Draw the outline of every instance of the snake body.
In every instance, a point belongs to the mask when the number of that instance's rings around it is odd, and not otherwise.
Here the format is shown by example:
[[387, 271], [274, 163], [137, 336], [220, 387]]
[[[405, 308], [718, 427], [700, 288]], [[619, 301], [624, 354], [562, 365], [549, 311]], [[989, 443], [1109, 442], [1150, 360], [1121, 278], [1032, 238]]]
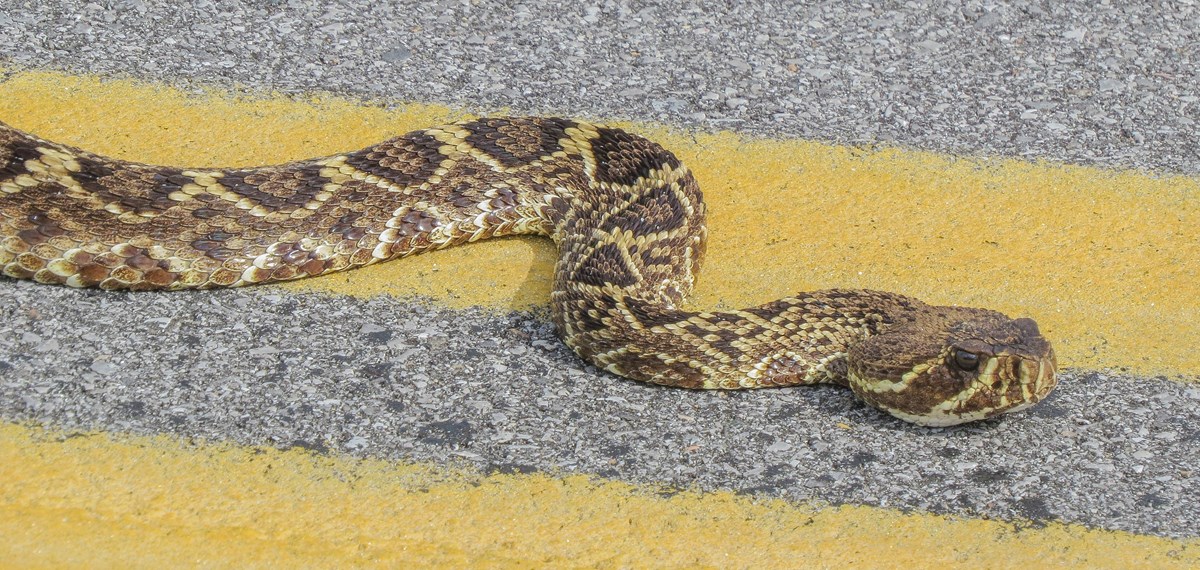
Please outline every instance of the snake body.
[[685, 388], [746, 388], [832, 383], [849, 386], [863, 400], [902, 419], [925, 425], [950, 425], [1023, 409], [1043, 399], [1056, 384], [1054, 351], [1030, 318], [1013, 319], [992, 310], [932, 305], [890, 292], [840, 289], [807, 292], [743, 310], [698, 313], [679, 308], [692, 289], [706, 244], [705, 203], [690, 170], [658, 144], [619, 129], [556, 118], [485, 118], [411, 132], [358, 151], [275, 166], [235, 169], [154, 166], [111, 159], [44, 140], [0, 123], [0, 266], [7, 277], [80, 287], [139, 290], [201, 289], [283, 281], [325, 274], [495, 236], [537, 234], [549, 236], [559, 247], [550, 306], [559, 337], [579, 356], [614, 375]]

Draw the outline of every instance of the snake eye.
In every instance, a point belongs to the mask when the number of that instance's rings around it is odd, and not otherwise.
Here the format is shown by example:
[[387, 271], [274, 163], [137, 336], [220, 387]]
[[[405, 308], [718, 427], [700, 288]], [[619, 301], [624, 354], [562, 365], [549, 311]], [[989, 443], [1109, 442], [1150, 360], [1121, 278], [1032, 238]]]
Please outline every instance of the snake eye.
[[963, 371], [973, 371], [977, 369], [979, 364], [979, 355], [977, 354], [960, 349], [957, 349], [954, 354], [954, 364]]

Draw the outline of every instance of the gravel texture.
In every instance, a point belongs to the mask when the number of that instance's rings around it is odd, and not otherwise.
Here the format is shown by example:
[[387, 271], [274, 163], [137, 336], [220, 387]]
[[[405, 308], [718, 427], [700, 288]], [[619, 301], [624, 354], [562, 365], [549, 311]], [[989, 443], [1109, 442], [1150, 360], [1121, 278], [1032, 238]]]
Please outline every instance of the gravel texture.
[[620, 379], [583, 365], [555, 337], [545, 315], [456, 312], [385, 298], [366, 300], [303, 295], [268, 288], [176, 294], [131, 294], [72, 290], [11, 281], [0, 283], [9, 301], [0, 310], [0, 415], [72, 428], [158, 433], [405, 460], [465, 463], [484, 470], [578, 472], [676, 488], [727, 489], [750, 494], [989, 517], [1071, 521], [1099, 527], [1173, 536], [1200, 536], [1200, 385], [1067, 371], [1053, 397], [1026, 413], [966, 427], [931, 429], [907, 425], [861, 404], [847, 390], [831, 386], [724, 393], [662, 388]]
[[[554, 338], [545, 315], [454, 312], [386, 298], [363, 300], [294, 294], [270, 288], [178, 294], [119, 294], [61, 289], [3, 280], [0, 288], [0, 417], [63, 426], [186, 436], [408, 460], [462, 462], [487, 470], [583, 472], [637, 482], [1008, 519], [1059, 520], [1175, 537], [1200, 535], [1200, 387], [1163, 380], [1067, 371], [1055, 396], [1025, 414], [972, 426], [934, 430], [908, 426], [861, 405], [845, 390], [829, 387], [738, 393], [689, 392], [628, 382], [583, 366]], [[61, 69], [168, 82], [300, 93], [319, 90], [384, 101], [436, 102], [471, 108], [666, 122], [678, 126], [867, 144], [881, 142], [960, 153], [1009, 155], [1188, 173], [1200, 173], [1200, 26], [1200, 10], [1190, 1], [1146, 3], [903, 3], [884, 8], [861, 3], [782, 8], [756, 3], [623, 3], [378, 2], [368, 11], [349, 1], [153, 2], [134, 0], [84, 2], [0, 0], [0, 67]]]
[[659, 121], [690, 128], [723, 129], [864, 144], [882, 142], [957, 153], [998, 154], [1192, 173], [1200, 172], [1200, 10], [1192, 0], [1148, 2], [927, 2], [883, 3], [683, 2], [513, 3], [497, 1], [373, 2], [370, 10], [353, 1], [157, 2], [134, 0], [83, 2], [2, 0], [12, 8], [0, 12], [0, 62], [189, 83], [232, 85], [297, 93], [322, 90], [374, 99], [446, 103], [476, 109]]

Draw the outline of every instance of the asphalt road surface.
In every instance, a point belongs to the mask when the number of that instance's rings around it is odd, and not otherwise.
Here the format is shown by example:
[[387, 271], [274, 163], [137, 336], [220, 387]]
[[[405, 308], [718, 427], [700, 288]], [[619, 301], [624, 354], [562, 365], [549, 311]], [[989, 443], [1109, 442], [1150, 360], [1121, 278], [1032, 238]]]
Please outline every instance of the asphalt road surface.
[[[454, 311], [411, 301], [320, 296], [269, 289], [142, 295], [69, 290], [6, 280], [0, 283], [0, 417], [63, 426], [157, 433], [434, 462], [463, 462], [486, 470], [582, 472], [631, 481], [1006, 519], [1056, 520], [1172, 537], [1200, 537], [1200, 388], [1193, 382], [1067, 369], [1053, 398], [1019, 416], [946, 430], [911, 427], [866, 407], [834, 387], [738, 393], [702, 393], [658, 388], [612, 377], [580, 363], [554, 337], [546, 314]], [[323, 91], [389, 102], [425, 101], [474, 109], [662, 122], [680, 127], [863, 144], [877, 142], [962, 154], [1032, 157], [1111, 167], [1191, 174], [1200, 173], [1200, 48], [1200, 11], [1190, 2], [1130, 7], [1117, 3], [931, 5], [891, 10], [831, 4], [806, 8], [607, 2], [597, 7], [541, 2], [510, 6], [496, 2], [386, 3], [366, 11], [349, 2], [9, 2], [0, 14], [0, 66], [132, 77], [178, 85], [295, 93]]]

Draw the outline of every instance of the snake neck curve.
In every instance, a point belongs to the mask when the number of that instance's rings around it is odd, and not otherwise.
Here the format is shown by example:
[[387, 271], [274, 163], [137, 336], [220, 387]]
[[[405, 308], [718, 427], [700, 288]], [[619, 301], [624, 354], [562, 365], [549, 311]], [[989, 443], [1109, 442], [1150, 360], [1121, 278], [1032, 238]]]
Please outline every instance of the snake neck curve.
[[[559, 335], [572, 350], [600, 368], [634, 379], [689, 388], [746, 388], [849, 381], [848, 355], [879, 336], [935, 313], [928, 305], [902, 295], [868, 290], [819, 290], [736, 311], [692, 312], [680, 308], [692, 291], [705, 249], [707, 233], [703, 196], [691, 172], [672, 154], [648, 139], [617, 129], [559, 118], [483, 118], [415, 131], [354, 152], [260, 168], [176, 168], [115, 160], [41, 139], [0, 123], [0, 268], [9, 277], [70, 286], [139, 290], [231, 287], [317, 276], [496, 236], [547, 234], [559, 247], [550, 303]], [[1054, 372], [1050, 346], [1025, 341], [1040, 334], [1021, 325], [1013, 335], [987, 332], [1014, 327], [1011, 320], [991, 312], [979, 329], [1016, 347], [1034, 347], [1019, 356], [1042, 364], [1009, 367], [1013, 378]], [[938, 333], [927, 335], [928, 358], [947, 359]], [[869, 378], [881, 391], [902, 392], [900, 380]], [[1016, 358], [1001, 345], [972, 349], [997, 358]], [[860, 392], [868, 402], [884, 402], [887, 397]], [[959, 326], [939, 321], [932, 328]]]
[[[618, 129], [560, 119], [497, 117], [416, 131], [354, 152], [260, 168], [176, 168], [115, 160], [44, 140], [0, 124], [0, 262], [7, 276], [75, 286], [114, 289], [179, 289], [239, 286], [320, 275], [490, 237], [518, 234], [548, 234], [559, 246], [551, 303], [558, 332], [575, 352], [603, 369], [641, 380], [696, 388], [730, 388], [842, 381], [844, 346], [870, 332], [880, 318], [864, 309], [878, 299], [850, 291], [822, 300], [784, 300], [738, 312], [696, 313], [678, 309], [691, 292], [704, 252], [707, 233], [703, 196], [691, 172], [672, 154], [654, 142]], [[862, 296], [856, 307], [838, 307], [839, 302]], [[787, 340], [797, 334], [808, 335], [803, 347]]]

